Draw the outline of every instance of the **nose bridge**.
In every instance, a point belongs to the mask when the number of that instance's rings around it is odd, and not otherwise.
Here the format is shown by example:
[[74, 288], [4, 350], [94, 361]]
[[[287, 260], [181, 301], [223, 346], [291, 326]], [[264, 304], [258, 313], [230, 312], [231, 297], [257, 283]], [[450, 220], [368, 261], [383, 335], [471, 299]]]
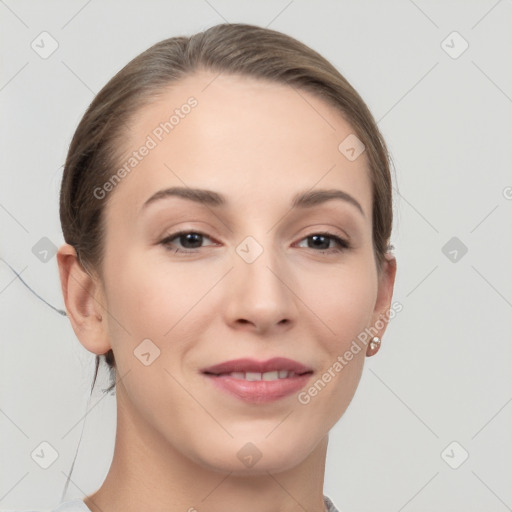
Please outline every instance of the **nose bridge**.
[[235, 320], [243, 319], [259, 326], [276, 324], [285, 319], [290, 320], [294, 315], [294, 306], [293, 295], [286, 284], [288, 280], [286, 266], [279, 248], [271, 233], [262, 232], [261, 234], [247, 236], [235, 247], [235, 267], [233, 272], [235, 281], [231, 290], [231, 313]]
[[248, 285], [260, 291], [267, 291], [266, 296], [283, 293], [283, 284], [276, 276], [284, 266], [280, 254], [280, 249], [274, 240], [271, 233], [265, 233], [254, 236], [249, 234], [236, 248], [237, 260], [236, 266], [239, 272], [244, 275], [244, 279]]

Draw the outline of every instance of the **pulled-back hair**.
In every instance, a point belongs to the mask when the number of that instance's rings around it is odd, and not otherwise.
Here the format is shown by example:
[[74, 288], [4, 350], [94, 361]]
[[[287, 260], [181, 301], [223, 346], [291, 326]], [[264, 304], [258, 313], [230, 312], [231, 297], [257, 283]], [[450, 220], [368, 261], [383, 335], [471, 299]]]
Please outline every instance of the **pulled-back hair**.
[[[323, 100], [338, 110], [364, 145], [372, 187], [373, 246], [377, 268], [380, 274], [389, 244], [393, 221], [391, 176], [387, 149], [376, 123], [364, 101], [337, 69], [318, 53], [296, 39], [276, 31], [247, 24], [220, 24], [189, 37], [173, 37], [155, 44], [127, 64], [98, 93], [83, 116], [72, 139], [65, 164], [60, 196], [60, 218], [65, 242], [73, 246], [84, 269], [101, 277], [105, 227], [104, 211], [109, 196], [100, 200], [92, 192], [108, 181], [118, 169], [125, 146], [125, 140], [135, 114], [173, 84], [197, 71], [205, 70], [217, 73], [236, 74], [288, 85], [298, 90], [308, 92]], [[104, 356], [113, 378], [108, 391], [115, 387], [115, 357], [110, 349]], [[100, 356], [96, 356], [96, 364], [93, 387], [97, 376]]]

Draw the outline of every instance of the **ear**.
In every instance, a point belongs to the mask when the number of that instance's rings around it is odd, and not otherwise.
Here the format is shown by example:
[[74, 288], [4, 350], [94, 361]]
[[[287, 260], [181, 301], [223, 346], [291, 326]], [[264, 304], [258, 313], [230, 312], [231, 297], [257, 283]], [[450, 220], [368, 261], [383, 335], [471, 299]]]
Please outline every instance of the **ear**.
[[[379, 279], [377, 299], [372, 317], [372, 322], [370, 327], [378, 331], [375, 335], [382, 339], [388, 325], [390, 316], [389, 312], [391, 305], [397, 266], [395, 257], [391, 253], [387, 253]], [[367, 347], [369, 351], [367, 355], [373, 355], [371, 348]]]
[[98, 278], [92, 276], [86, 272], [79, 261], [74, 247], [65, 243], [57, 252], [57, 259], [62, 291], [67, 313], [74, 331], [81, 344], [89, 351], [96, 354], [105, 354], [111, 347], [108, 336], [107, 311], [101, 283]]

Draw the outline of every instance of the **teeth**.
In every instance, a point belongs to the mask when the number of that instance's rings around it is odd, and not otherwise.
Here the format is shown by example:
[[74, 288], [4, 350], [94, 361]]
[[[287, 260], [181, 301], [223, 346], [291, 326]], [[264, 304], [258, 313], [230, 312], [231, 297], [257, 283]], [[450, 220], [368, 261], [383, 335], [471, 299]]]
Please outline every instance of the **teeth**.
[[271, 371], [262, 373], [258, 372], [232, 372], [228, 374], [225, 374], [236, 379], [241, 379], [249, 381], [258, 381], [262, 380], [267, 381], [272, 381], [280, 379], [287, 378], [295, 376], [295, 372], [286, 370], [281, 370], [277, 371]]

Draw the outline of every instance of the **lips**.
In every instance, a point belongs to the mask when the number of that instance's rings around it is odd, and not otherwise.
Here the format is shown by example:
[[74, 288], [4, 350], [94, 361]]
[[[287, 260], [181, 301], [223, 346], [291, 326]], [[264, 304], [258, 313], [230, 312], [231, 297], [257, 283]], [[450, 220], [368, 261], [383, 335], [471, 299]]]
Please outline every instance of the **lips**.
[[283, 372], [285, 371], [292, 372], [297, 375], [312, 373], [312, 369], [298, 362], [287, 358], [277, 357], [264, 361], [258, 361], [254, 359], [245, 358], [227, 361], [201, 370], [203, 373], [217, 376], [235, 373], [263, 374], [269, 372]]
[[201, 370], [206, 379], [216, 388], [250, 404], [261, 404], [274, 402], [299, 392], [309, 381], [313, 373], [312, 369], [296, 361], [281, 356], [264, 361], [246, 358], [227, 361]]

